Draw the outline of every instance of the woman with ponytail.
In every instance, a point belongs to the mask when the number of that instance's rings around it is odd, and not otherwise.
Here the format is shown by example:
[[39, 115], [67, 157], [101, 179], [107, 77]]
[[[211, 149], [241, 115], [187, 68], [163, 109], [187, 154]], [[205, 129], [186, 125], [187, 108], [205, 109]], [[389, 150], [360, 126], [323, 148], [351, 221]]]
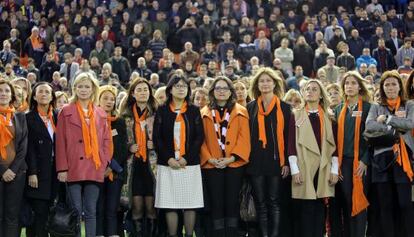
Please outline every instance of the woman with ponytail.
[[336, 120], [338, 126], [337, 139], [337, 144], [339, 167], [341, 180], [336, 187], [335, 200], [336, 205], [334, 206], [336, 215], [333, 218], [336, 223], [342, 223], [336, 228], [332, 227], [332, 231], [339, 231], [344, 233], [336, 236], [345, 236], [364, 237], [366, 228], [368, 200], [366, 194], [368, 186], [366, 174], [370, 158], [368, 145], [363, 137], [363, 133], [365, 129], [365, 123], [370, 107], [370, 95], [363, 79], [358, 72], [350, 71], [345, 74], [340, 85], [345, 101], [340, 104], [334, 111]]
[[124, 169], [127, 158], [127, 135], [125, 121], [123, 118], [118, 117], [118, 114], [115, 108], [117, 95], [117, 89], [109, 85], [99, 87], [99, 96], [98, 94], [99, 107], [103, 109], [107, 114], [107, 123], [110, 132], [109, 135], [110, 142], [109, 147], [111, 161], [105, 172], [105, 179], [100, 191], [97, 210], [97, 223], [96, 236], [106, 236], [110, 237], [117, 236], [119, 225], [123, 224], [118, 222], [117, 213], [120, 203], [121, 188], [124, 182]]
[[290, 121], [289, 145], [288, 152], [292, 178], [292, 196], [295, 208], [293, 215], [295, 237], [320, 237], [324, 236], [325, 218], [325, 202], [327, 198], [334, 197], [335, 191], [334, 187], [338, 180], [338, 160], [336, 152], [334, 133], [328, 113], [328, 98], [322, 84], [317, 80], [309, 80], [304, 85], [302, 94], [304, 94], [305, 106], [298, 110], [294, 111], [295, 116]]
[[48, 82], [39, 82], [33, 88], [33, 92], [30, 99], [30, 111], [26, 114], [26, 118], [28, 129], [28, 151], [26, 159], [28, 166], [28, 183], [25, 194], [31, 207], [34, 212], [34, 223], [26, 229], [26, 233], [30, 236], [47, 237], [48, 233], [46, 229], [46, 223], [48, 219], [49, 208], [53, 204], [57, 191], [58, 184], [56, 176], [55, 155], [55, 136], [57, 120], [57, 112], [53, 106], [56, 100], [52, 87]]
[[[151, 169], [150, 156], [149, 150], [154, 150], [152, 139], [153, 124], [155, 111], [157, 108], [157, 103], [152, 91], [150, 84], [144, 78], [137, 78], [132, 81], [122, 106], [122, 115], [126, 121], [128, 136], [127, 146], [129, 147], [129, 154], [133, 157], [132, 166], [132, 180], [131, 184], [132, 196], [132, 218], [134, 226], [135, 236], [140, 237], [144, 236], [153, 237], [156, 233], [156, 211], [154, 207], [154, 183], [155, 177]], [[144, 225], [144, 220], [147, 223]]]
[[196, 209], [204, 207], [202, 181], [200, 163], [200, 149], [204, 139], [203, 126], [199, 108], [193, 105], [189, 104], [191, 92], [188, 82], [182, 77], [178, 75], [173, 75], [170, 79], [166, 89], [167, 100], [166, 104], [160, 107], [156, 114], [154, 124], [154, 143], [158, 156], [157, 178], [155, 200], [155, 207], [165, 209], [166, 213], [166, 219], [169, 235], [174, 236], [178, 236], [178, 211], [183, 211], [185, 232], [186, 236], [192, 236], [196, 217]]
[[250, 177], [250, 181], [253, 189], [252, 193], [254, 198], [258, 216], [259, 229], [262, 237], [270, 236], [275, 237], [281, 235], [280, 227], [289, 229], [288, 224], [282, 223], [288, 218], [284, 218], [285, 212], [282, 202], [285, 198], [283, 195], [287, 193], [287, 183], [285, 184], [284, 180], [289, 174], [289, 169], [287, 161], [288, 124], [291, 114], [291, 110], [289, 105], [282, 101], [284, 90], [283, 80], [277, 75], [275, 71], [269, 68], [260, 68], [252, 79], [251, 90], [251, 98], [255, 100], [248, 103], [247, 108], [249, 114], [251, 134], [250, 138], [251, 142], [250, 162], [247, 166], [247, 173]]
[[24, 113], [15, 112], [12, 105], [15, 99], [14, 88], [12, 84], [8, 81], [0, 79], [0, 178], [0, 236], [4, 237], [13, 236], [19, 236], [20, 232], [19, 223], [19, 214], [21, 206], [25, 184], [27, 166], [25, 160], [27, 149], [27, 142], [28, 132]]
[[393, 144], [374, 144], [374, 155], [372, 161], [372, 181], [375, 185], [380, 215], [380, 223], [379, 227], [384, 237], [400, 236], [405, 237], [414, 236], [414, 225], [411, 223], [414, 218], [414, 210], [411, 202], [412, 194], [411, 185], [414, 177], [413, 170], [413, 154], [414, 144], [412, 136], [412, 131], [414, 127], [414, 101], [407, 101], [402, 79], [397, 71], [386, 71], [382, 76], [380, 82], [380, 94], [381, 100], [379, 105], [372, 105], [367, 118], [365, 131], [367, 134], [392, 132], [391, 133], [399, 135]]
[[72, 92], [73, 96], [69, 104], [64, 107], [59, 114], [56, 135], [56, 167], [59, 181], [68, 183], [68, 191], [72, 201], [72, 205], [77, 209], [80, 218], [82, 212], [84, 213], [85, 227], [85, 231], [86, 237], [96, 237], [96, 211], [100, 185], [104, 182], [104, 175], [110, 163], [110, 133], [107, 121], [107, 115], [105, 111], [95, 105], [98, 98], [99, 87], [96, 80], [91, 74], [85, 73], [78, 74], [73, 83]]

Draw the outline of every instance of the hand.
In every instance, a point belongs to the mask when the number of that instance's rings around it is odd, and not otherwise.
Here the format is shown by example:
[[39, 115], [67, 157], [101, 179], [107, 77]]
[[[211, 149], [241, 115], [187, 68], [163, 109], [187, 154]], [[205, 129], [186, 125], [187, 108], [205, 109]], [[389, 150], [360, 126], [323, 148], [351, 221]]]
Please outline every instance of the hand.
[[379, 115], [377, 118], [377, 122], [381, 123], [385, 123], [385, 122], [387, 118], [387, 116], [385, 115]]
[[339, 178], [339, 176], [335, 174], [330, 173], [332, 174], [330, 174], [329, 183], [332, 187], [333, 186], [338, 182]]
[[290, 172], [290, 168], [287, 166], [283, 166], [281, 172], [282, 178], [286, 178], [289, 174]]
[[235, 161], [234, 157], [229, 157], [227, 158], [222, 158], [218, 160], [217, 165], [216, 167], [220, 169], [224, 169], [225, 168], [231, 163]]
[[149, 140], [147, 142], [147, 148], [151, 150], [154, 149], [153, 141]]
[[2, 177], [2, 179], [6, 182], [8, 182], [13, 181], [16, 176], [16, 175], [11, 169], [7, 169], [4, 173]]
[[132, 153], [136, 153], [138, 150], [138, 145], [136, 144], [134, 144], [129, 147], [129, 151]]
[[109, 176], [109, 175], [112, 171], [113, 170], [109, 167], [107, 167], [105, 171], [104, 176], [105, 178]]
[[356, 171], [356, 175], [360, 177], [363, 177], [361, 176], [366, 175], [367, 168], [367, 164], [366, 166], [362, 161], [359, 161], [359, 163], [358, 167]]
[[178, 161], [178, 162], [183, 169], [187, 164], [186, 158], [185, 160], [182, 156]]
[[66, 182], [67, 180], [67, 174], [68, 172], [66, 171], [64, 172], [59, 172], [58, 175], [58, 180], [61, 182]]
[[208, 160], [208, 163], [212, 165], [217, 168], [218, 162], [218, 160], [214, 158], [212, 158]]
[[28, 185], [33, 188], [38, 188], [38, 180], [37, 175], [30, 175], [28, 178]]
[[178, 161], [174, 158], [170, 158], [168, 161], [168, 165], [173, 169], [179, 169], [180, 167], [180, 165]]
[[301, 173], [297, 173], [299, 174], [296, 174], [292, 176], [293, 180], [296, 184], [302, 184], [303, 182], [303, 178], [301, 177]]

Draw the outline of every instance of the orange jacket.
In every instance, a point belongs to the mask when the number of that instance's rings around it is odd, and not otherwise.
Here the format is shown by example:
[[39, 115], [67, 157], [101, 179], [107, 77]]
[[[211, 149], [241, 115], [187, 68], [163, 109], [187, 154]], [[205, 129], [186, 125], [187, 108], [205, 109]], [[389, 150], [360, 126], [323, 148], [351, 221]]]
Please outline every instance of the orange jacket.
[[[249, 162], [250, 150], [251, 150], [250, 141], [249, 116], [246, 108], [236, 103], [230, 114], [230, 117], [226, 136], [225, 153], [226, 157], [230, 157], [232, 154], [236, 155], [241, 159], [239, 159], [228, 166], [234, 168], [244, 166]], [[208, 163], [208, 160], [214, 158], [222, 158], [222, 153], [218, 143], [216, 133], [214, 127], [214, 123], [212, 114], [210, 109], [206, 105], [201, 111], [201, 115], [203, 120], [203, 124], [205, 137], [204, 141], [201, 147], [200, 155], [201, 161], [201, 167], [206, 169], [211, 168], [215, 167]]]

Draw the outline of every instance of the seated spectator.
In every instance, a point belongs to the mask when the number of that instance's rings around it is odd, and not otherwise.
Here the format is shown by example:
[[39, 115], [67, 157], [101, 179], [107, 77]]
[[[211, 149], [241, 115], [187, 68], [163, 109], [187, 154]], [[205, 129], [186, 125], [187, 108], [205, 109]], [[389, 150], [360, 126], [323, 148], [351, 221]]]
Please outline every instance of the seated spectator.
[[381, 39], [378, 40], [378, 47], [374, 50], [372, 55], [373, 57], [377, 62], [377, 70], [382, 73], [388, 70], [391, 70], [395, 68], [394, 58], [391, 52], [391, 50], [385, 47], [385, 40], [381, 38]]
[[402, 66], [399, 66], [397, 71], [398, 71], [399, 74], [403, 74], [404, 73], [409, 74], [411, 73], [413, 69], [412, 65], [412, 61], [410, 57], [406, 57], [403, 62], [404, 62]]
[[96, 47], [95, 48], [91, 53], [89, 59], [90, 60], [94, 57], [96, 57], [101, 65], [102, 65], [108, 61], [109, 55], [107, 51], [103, 48], [103, 44], [102, 40], [98, 40], [96, 43]]
[[289, 48], [288, 49], [289, 44], [289, 40], [285, 38], [281, 40], [281, 47], [277, 48], [274, 52], [274, 57], [280, 59], [282, 63], [281, 68], [285, 71], [290, 75], [292, 75], [292, 62], [294, 59], [293, 50]]
[[372, 64], [377, 65], [377, 61], [370, 55], [370, 50], [369, 48], [365, 48], [363, 49], [363, 53], [358, 59], [357, 57], [356, 64], [357, 68], [359, 68], [362, 63], [366, 63], [364, 64], [368, 65]]
[[183, 67], [184, 67], [186, 62], [190, 62], [195, 65], [198, 63], [199, 59], [199, 54], [193, 50], [193, 46], [191, 42], [186, 42], [184, 46], [184, 50], [185, 49], [181, 54], [180, 52], [180, 66]]
[[64, 37], [64, 44], [61, 46], [60, 46], [58, 50], [61, 55], [65, 55], [67, 53], [71, 53], [73, 56], [76, 48], [77, 47], [73, 44], [72, 43], [72, 36], [68, 34], [67, 33]]
[[290, 77], [286, 80], [287, 90], [293, 89], [299, 91], [300, 91], [300, 86], [299, 86], [302, 80], [308, 80], [309, 78], [303, 75], [303, 70], [302, 66], [299, 66], [299, 65], [295, 67], [294, 76]]
[[[46, 58], [46, 62], [43, 63], [40, 67], [40, 76], [39, 81], [45, 81], [51, 83], [55, 72], [60, 70], [60, 65], [56, 63], [53, 59], [53, 57], [54, 57], [52, 53], [48, 53]], [[56, 81], [56, 85], [58, 82], [59, 81]], [[60, 75], [59, 78], [60, 80]]]
[[267, 42], [265, 39], [261, 39], [259, 42], [259, 47], [256, 51], [255, 49], [255, 55], [259, 60], [260, 64], [266, 66], [266, 67], [270, 67], [272, 64], [272, 54], [267, 48], [266, 50]]
[[62, 76], [68, 79], [68, 83], [71, 85], [74, 79], [75, 75], [79, 69], [79, 64], [75, 62], [73, 62], [73, 57], [71, 53], [66, 53], [64, 56], [64, 64], [63, 62], [60, 66], [60, 72]]
[[407, 37], [405, 38], [404, 39], [404, 45], [399, 49], [398, 50], [396, 55], [395, 58], [397, 66], [402, 66], [404, 58], [409, 57], [412, 62], [414, 59], [414, 49], [412, 46], [412, 39], [408, 37]]
[[224, 76], [225, 76], [231, 80], [231, 81], [235, 81], [239, 79], [240, 77], [235, 73], [235, 69], [233, 65], [229, 64], [230, 65], [227, 65], [224, 72]]
[[216, 77], [219, 72], [217, 64], [217, 62], [212, 60], [212, 61], [209, 62], [208, 67], [208, 74], [207, 72], [208, 77], [214, 77], [212, 78]]
[[0, 51], [0, 60], [3, 65], [6, 65], [7, 63], [11, 63], [12, 58], [16, 57], [16, 54], [12, 51], [10, 42], [8, 40], [4, 40], [6, 41], [3, 41], [3, 50]]

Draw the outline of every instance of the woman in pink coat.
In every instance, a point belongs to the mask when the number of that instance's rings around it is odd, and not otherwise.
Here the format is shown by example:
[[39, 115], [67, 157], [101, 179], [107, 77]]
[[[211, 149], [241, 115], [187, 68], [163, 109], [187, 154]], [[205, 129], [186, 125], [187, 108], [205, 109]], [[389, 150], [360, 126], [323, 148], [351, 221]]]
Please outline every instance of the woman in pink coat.
[[80, 214], [83, 210], [85, 215], [86, 237], [95, 237], [96, 225], [96, 208], [99, 195], [99, 183], [103, 183], [105, 171], [108, 169], [108, 165], [110, 158], [110, 132], [106, 121], [107, 117], [106, 113], [100, 108], [95, 105], [99, 88], [97, 82], [91, 74], [85, 73], [81, 73], [74, 80], [72, 91], [73, 96], [70, 103], [62, 109], [59, 115], [56, 134], [56, 169], [58, 173], [58, 179], [62, 182], [68, 182], [68, 191], [71, 196], [73, 204]]

